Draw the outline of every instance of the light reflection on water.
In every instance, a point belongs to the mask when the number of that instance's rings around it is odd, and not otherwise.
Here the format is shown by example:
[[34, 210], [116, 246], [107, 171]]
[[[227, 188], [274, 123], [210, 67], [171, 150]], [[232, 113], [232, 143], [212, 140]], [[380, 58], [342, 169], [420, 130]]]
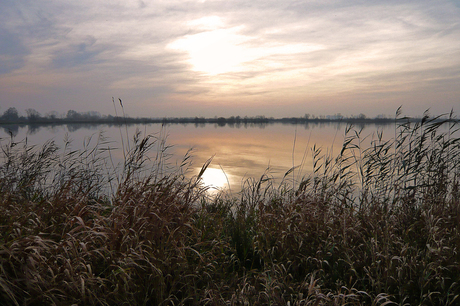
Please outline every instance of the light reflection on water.
[[[323, 153], [327, 154], [336, 155], [340, 152], [344, 138], [346, 124], [330, 123], [326, 124], [292, 125], [274, 124], [260, 126], [220, 126], [209, 124], [196, 126], [191, 124], [185, 125], [176, 124], [163, 126], [158, 124], [119, 126], [97, 125], [64, 125], [33, 127], [29, 126], [3, 126], [0, 132], [1, 144], [5, 145], [10, 139], [9, 129], [13, 133], [15, 142], [27, 139], [27, 144], [40, 146], [48, 140], [54, 140], [58, 146], [63, 147], [65, 143], [66, 135], [72, 140], [71, 149], [82, 149], [92, 135], [91, 143], [95, 143], [100, 132], [103, 132], [109, 142], [104, 146], [110, 146], [113, 159], [118, 162], [123, 162], [122, 139], [125, 146], [132, 145], [132, 138], [138, 128], [144, 134], [167, 135], [166, 144], [173, 146], [167, 150], [172, 155], [168, 162], [170, 166], [179, 165], [189, 149], [193, 148], [192, 166], [188, 175], [197, 175], [205, 162], [211, 157], [214, 157], [208, 169], [203, 178], [205, 184], [218, 188], [229, 188], [233, 191], [238, 191], [246, 179], [251, 178], [257, 179], [268, 170], [269, 175], [279, 182], [286, 172], [294, 166], [300, 166], [288, 176], [297, 179], [312, 172], [313, 162], [311, 148], [315, 145], [322, 148]], [[394, 137], [394, 125], [381, 126], [365, 125], [363, 129], [362, 135], [372, 135], [380, 128], [388, 138]]]

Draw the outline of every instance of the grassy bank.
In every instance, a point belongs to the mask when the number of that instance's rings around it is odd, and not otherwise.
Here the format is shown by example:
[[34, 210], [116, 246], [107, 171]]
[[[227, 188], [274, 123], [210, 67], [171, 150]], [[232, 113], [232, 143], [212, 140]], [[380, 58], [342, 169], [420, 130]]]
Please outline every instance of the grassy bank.
[[[452, 120], [446, 124], [425, 117], [421, 122], [411, 123], [403, 118], [398, 120], [394, 137], [387, 141], [379, 132], [368, 147], [363, 147], [364, 138], [357, 129], [347, 129], [342, 151], [338, 157], [325, 156], [317, 147], [312, 150], [314, 171], [294, 186], [287, 183], [275, 186], [267, 176], [247, 181], [239, 195], [231, 197], [224, 193], [212, 198], [207, 197], [199, 175], [190, 179], [186, 174], [189, 157], [173, 172], [164, 170], [167, 147], [161, 135], [143, 138], [138, 134], [126, 144], [124, 171], [116, 171], [103, 137], [97, 144], [82, 151], [60, 150], [51, 142], [38, 149], [25, 144], [3, 143], [0, 173], [0, 304], [5, 305], [303, 305], [455, 305], [460, 302], [460, 190], [460, 139], [455, 137], [455, 125]], [[153, 149], [157, 153], [153, 158], [147, 153]], [[285, 183], [293, 173], [288, 170]]]

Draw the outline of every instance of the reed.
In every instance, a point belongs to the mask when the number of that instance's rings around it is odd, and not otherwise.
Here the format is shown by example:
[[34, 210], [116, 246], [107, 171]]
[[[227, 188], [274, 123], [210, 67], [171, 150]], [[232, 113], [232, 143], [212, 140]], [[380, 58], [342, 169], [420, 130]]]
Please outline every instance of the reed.
[[312, 148], [313, 168], [311, 174], [299, 179], [295, 179], [293, 169], [287, 172], [282, 185], [275, 185], [268, 171], [258, 179], [248, 179], [237, 197], [222, 193], [209, 198], [199, 178], [211, 161], [206, 163], [198, 176], [188, 178], [189, 153], [175, 171], [167, 167], [168, 147], [163, 134], [142, 136], [138, 131], [125, 147], [125, 160], [120, 169], [111, 162], [110, 142], [101, 135], [89, 139], [83, 151], [72, 150], [70, 144], [61, 150], [52, 141], [39, 148], [12, 142], [2, 144], [0, 175], [0, 304], [7, 305], [360, 305], [457, 305], [460, 292], [460, 197], [459, 193], [460, 149], [453, 112], [445, 121], [425, 115], [421, 121], [413, 122], [397, 113], [395, 136], [387, 141], [379, 131], [374, 138], [363, 136], [361, 131], [350, 127], [346, 128], [342, 151], [337, 157], [326, 154], [319, 148]]

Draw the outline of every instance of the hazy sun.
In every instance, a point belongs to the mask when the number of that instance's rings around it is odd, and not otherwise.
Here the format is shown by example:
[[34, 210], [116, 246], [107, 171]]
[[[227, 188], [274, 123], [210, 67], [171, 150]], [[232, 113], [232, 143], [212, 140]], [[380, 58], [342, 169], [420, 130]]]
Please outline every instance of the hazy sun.
[[229, 72], [237, 70], [239, 65], [250, 59], [248, 52], [240, 45], [249, 39], [248, 37], [238, 34], [242, 27], [225, 28], [221, 28], [222, 23], [218, 17], [207, 17], [188, 23], [197, 27], [203, 31], [196, 34], [186, 36], [171, 43], [169, 47], [177, 50], [186, 51], [189, 55], [189, 60], [194, 70], [204, 72], [213, 75]]
[[[245, 28], [244, 26], [225, 27], [227, 26], [218, 16], [209, 16], [187, 22], [187, 26], [196, 33], [194, 34], [186, 35], [169, 44], [167, 47], [178, 51], [185, 52], [188, 56], [188, 61], [193, 70], [203, 72], [210, 75], [215, 75], [232, 72], [238, 72], [250, 69], [251, 71], [260, 70], [264, 70], [268, 68], [274, 68], [289, 72], [298, 71], [300, 65], [294, 65], [290, 62], [295, 59], [298, 54], [314, 52], [325, 48], [321, 45], [306, 43], [280, 44], [276, 42], [266, 42], [259, 45], [254, 43], [260, 40], [260, 37], [254, 37], [241, 34]], [[278, 76], [276, 79], [284, 76]]]

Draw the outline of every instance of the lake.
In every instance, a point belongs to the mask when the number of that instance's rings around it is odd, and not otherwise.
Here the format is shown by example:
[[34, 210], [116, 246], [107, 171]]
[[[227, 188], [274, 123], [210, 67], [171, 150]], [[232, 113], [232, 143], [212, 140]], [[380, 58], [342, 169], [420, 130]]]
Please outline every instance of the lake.
[[[229, 189], [233, 192], [239, 191], [244, 181], [251, 177], [257, 179], [267, 172], [276, 182], [280, 182], [286, 172], [294, 166], [299, 166], [288, 176], [297, 180], [311, 172], [313, 168], [312, 146], [323, 148], [321, 152], [334, 156], [340, 153], [345, 135], [346, 123], [286, 124], [277, 123], [261, 125], [254, 124], [225, 126], [210, 124], [197, 125], [193, 124], [142, 124], [123, 126], [73, 124], [71, 125], [27, 126], [3, 125], [0, 130], [1, 146], [7, 145], [11, 139], [10, 130], [16, 142], [27, 140], [27, 144], [40, 146], [49, 140], [54, 140], [57, 145], [63, 148], [65, 144], [65, 139], [70, 139], [72, 149], [83, 149], [86, 144], [95, 145], [98, 135], [102, 132], [110, 142], [111, 154], [116, 163], [121, 163], [123, 159], [122, 145], [132, 147], [132, 139], [137, 129], [144, 135], [151, 134], [162, 138], [166, 137], [166, 144], [170, 146], [166, 152], [171, 155], [166, 164], [171, 168], [179, 164], [191, 148], [192, 162], [188, 172], [189, 177], [198, 174], [201, 168], [209, 158], [213, 158], [203, 177], [204, 183], [212, 187]], [[362, 129], [362, 135], [369, 135], [367, 141], [375, 137], [377, 130], [381, 130], [387, 139], [394, 137], [394, 125], [379, 125], [370, 124], [355, 128]], [[156, 154], [155, 150], [151, 154]]]

